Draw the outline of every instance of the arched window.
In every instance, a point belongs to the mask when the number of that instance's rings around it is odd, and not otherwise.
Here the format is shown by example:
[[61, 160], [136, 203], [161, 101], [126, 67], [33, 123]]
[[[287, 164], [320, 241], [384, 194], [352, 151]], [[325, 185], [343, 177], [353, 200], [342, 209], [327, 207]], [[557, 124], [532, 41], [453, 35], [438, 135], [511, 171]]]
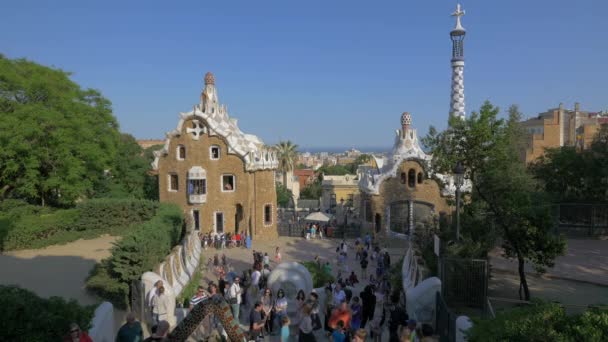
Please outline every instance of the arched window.
[[423, 182], [423, 173], [421, 172], [419, 172], [417, 176], [417, 182], [418, 184], [422, 184]]
[[409, 187], [415, 187], [416, 181], [416, 173], [414, 169], [410, 169], [408, 172], [408, 183]]
[[177, 152], [177, 159], [180, 160], [185, 160], [186, 158], [186, 149], [184, 145], [178, 145]]
[[404, 172], [402, 172], [400, 176], [401, 185], [402, 184], [406, 184], [406, 173]]

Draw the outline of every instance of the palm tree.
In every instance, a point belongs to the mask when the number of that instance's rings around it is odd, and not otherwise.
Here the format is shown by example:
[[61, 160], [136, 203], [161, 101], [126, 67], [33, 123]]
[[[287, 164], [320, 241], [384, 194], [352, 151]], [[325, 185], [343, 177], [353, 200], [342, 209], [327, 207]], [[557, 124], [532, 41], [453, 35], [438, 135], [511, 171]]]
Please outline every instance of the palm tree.
[[278, 153], [278, 162], [279, 160], [278, 170], [283, 173], [283, 183], [287, 188], [287, 173], [291, 172], [294, 168], [294, 163], [297, 157], [297, 151], [298, 145], [294, 144], [289, 140], [285, 141], [281, 141], [274, 146]]

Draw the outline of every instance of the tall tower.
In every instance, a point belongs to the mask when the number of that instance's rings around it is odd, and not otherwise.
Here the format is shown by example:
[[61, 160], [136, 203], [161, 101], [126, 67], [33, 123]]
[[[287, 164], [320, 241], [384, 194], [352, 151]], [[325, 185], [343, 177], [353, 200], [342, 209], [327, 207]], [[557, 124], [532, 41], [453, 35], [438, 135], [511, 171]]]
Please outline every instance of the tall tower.
[[465, 118], [464, 82], [464, 51], [463, 46], [466, 30], [461, 25], [461, 18], [465, 13], [463, 9], [462, 11], [459, 3], [457, 6], [456, 11], [450, 15], [456, 17], [456, 26], [450, 33], [450, 37], [452, 41], [452, 57], [451, 61], [452, 71], [451, 97], [450, 112], [450, 117], [457, 117], [461, 119]]

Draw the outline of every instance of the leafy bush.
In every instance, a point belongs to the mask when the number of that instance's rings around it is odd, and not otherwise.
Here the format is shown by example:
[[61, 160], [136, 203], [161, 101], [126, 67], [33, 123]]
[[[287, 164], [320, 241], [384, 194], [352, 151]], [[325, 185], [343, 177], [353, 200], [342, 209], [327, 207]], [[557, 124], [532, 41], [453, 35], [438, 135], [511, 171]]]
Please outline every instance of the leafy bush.
[[86, 282], [86, 288], [100, 297], [114, 304], [118, 308], [125, 310], [127, 307], [129, 290], [129, 286], [127, 283], [119, 282], [113, 277], [110, 271], [108, 263], [109, 259], [105, 259], [100, 263], [96, 264], [93, 269], [92, 269]]
[[537, 301], [530, 305], [498, 313], [495, 319], [474, 319], [474, 325], [469, 331], [469, 341], [473, 342], [480, 341], [597, 341], [608, 341], [608, 309], [590, 309], [581, 315], [567, 316], [562, 306], [556, 303], [548, 303]]
[[119, 307], [123, 308], [127, 306], [126, 298], [121, 297], [124, 288], [128, 293], [128, 287], [131, 282], [140, 278], [143, 273], [151, 270], [158, 264], [170, 253], [172, 248], [181, 240], [183, 220], [181, 209], [173, 204], [161, 204], [154, 217], [150, 220], [132, 227], [128, 233], [112, 248], [112, 255], [107, 259], [103, 261], [101, 266], [94, 269], [87, 281], [87, 288], [101, 297], [112, 302]]
[[94, 306], [81, 306], [74, 300], [67, 301], [58, 297], [52, 297], [48, 299], [40, 298], [32, 292], [15, 286], [0, 286], [0, 319], [2, 326], [1, 339], [5, 341], [59, 341], [66, 335], [70, 324], [74, 322], [78, 324], [83, 331], [91, 328], [91, 322], [95, 308]]
[[323, 287], [329, 282], [334, 282], [335, 280], [334, 276], [323, 271], [323, 268], [313, 261], [301, 262], [307, 268], [311, 275], [313, 282], [313, 287], [316, 288]]
[[154, 215], [160, 204], [154, 201], [133, 199], [114, 199], [104, 198], [102, 199], [92, 199], [78, 204], [77, 207], [81, 214], [78, 222], [73, 225], [71, 229], [79, 231], [90, 230], [101, 231], [109, 233], [116, 233], [128, 226], [150, 220]]
[[37, 248], [74, 241], [80, 238], [93, 238], [103, 234], [111, 234], [118, 235], [124, 233], [129, 226], [149, 220], [158, 209], [159, 203], [146, 200], [124, 199], [94, 199], [79, 203], [75, 209], [59, 209], [55, 210], [44, 207], [34, 206], [18, 200], [8, 200], [1, 202], [0, 207], [2, 214], [0, 218], [0, 250], [8, 250]]

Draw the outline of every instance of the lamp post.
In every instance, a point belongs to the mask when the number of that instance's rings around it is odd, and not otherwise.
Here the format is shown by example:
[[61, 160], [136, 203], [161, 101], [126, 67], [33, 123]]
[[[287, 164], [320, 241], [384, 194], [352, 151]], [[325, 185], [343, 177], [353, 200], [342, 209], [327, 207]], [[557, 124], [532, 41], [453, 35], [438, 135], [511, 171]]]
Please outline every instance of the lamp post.
[[464, 175], [465, 171], [463, 166], [461, 162], [457, 162], [456, 166], [455, 166], [453, 171], [454, 177], [454, 184], [456, 187], [456, 194], [455, 192], [456, 200], [456, 240], [459, 241], [460, 239], [460, 189], [464, 182]]

